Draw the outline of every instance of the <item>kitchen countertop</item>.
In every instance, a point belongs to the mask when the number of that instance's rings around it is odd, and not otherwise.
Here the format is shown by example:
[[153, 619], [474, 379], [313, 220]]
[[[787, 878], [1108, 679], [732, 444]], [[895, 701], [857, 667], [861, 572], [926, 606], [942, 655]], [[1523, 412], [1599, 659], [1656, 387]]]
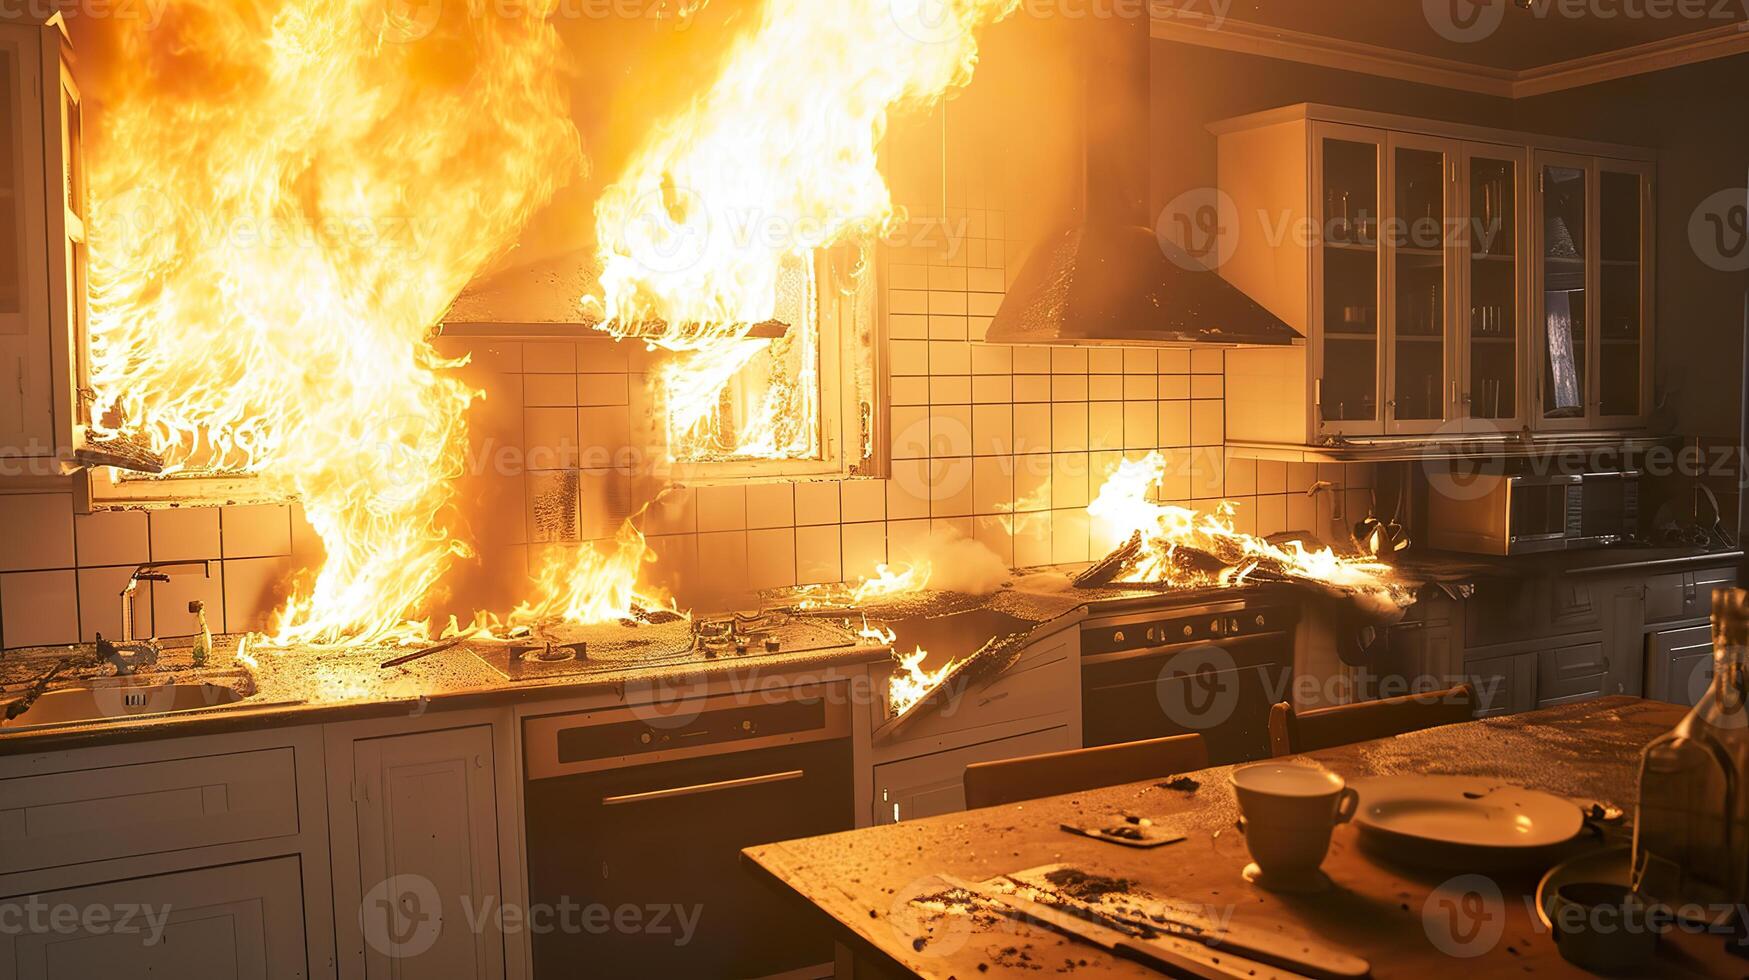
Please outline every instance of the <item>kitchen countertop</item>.
[[[387, 645], [339, 649], [285, 649], [250, 642], [244, 659], [237, 657], [239, 636], [215, 638], [215, 651], [204, 668], [192, 665], [188, 647], [167, 646], [156, 666], [132, 677], [142, 681], [215, 684], [249, 695], [236, 703], [169, 713], [0, 730], [0, 755], [59, 750], [96, 744], [414, 714], [428, 710], [480, 707], [612, 691], [624, 698], [628, 688], [826, 671], [889, 659], [893, 648], [880, 641], [833, 649], [651, 664], [610, 665], [582, 674], [508, 680], [464, 643], [398, 667], [382, 668], [381, 663], [419, 648]], [[911, 618], [986, 608], [1041, 626], [1063, 628], [1078, 622], [1089, 605], [1153, 594], [1149, 589], [1115, 588], [1089, 591], [1027, 592], [1005, 589], [987, 597], [926, 590], [862, 603], [844, 615], [901, 624]], [[50, 692], [84, 681], [111, 682], [114, 669], [96, 664], [92, 644], [7, 650], [0, 654], [0, 701], [26, 688], [62, 658], [75, 658], [49, 688]], [[770, 606], [787, 605], [782, 593], [767, 598]]]
[[[824, 650], [651, 664], [609, 663], [587, 673], [508, 680], [465, 643], [397, 667], [383, 669], [380, 664], [417, 648], [385, 645], [342, 649], [282, 649], [251, 642], [246, 660], [237, 658], [238, 637], [222, 637], [206, 667], [194, 667], [186, 647], [166, 647], [159, 664], [134, 677], [164, 682], [207, 683], [235, 689], [248, 695], [235, 703], [171, 713], [0, 730], [0, 755], [55, 750], [100, 743], [413, 714], [428, 710], [479, 707], [613, 691], [624, 698], [628, 687], [823, 671], [891, 658], [893, 649], [881, 641]], [[1091, 589], [1000, 590], [989, 597], [929, 590], [863, 601], [844, 613], [887, 623], [980, 610], [1000, 613], [1043, 627], [1066, 628], [1091, 615], [1114, 614], [1151, 606], [1160, 596], [1178, 593], [1189, 604], [1275, 596], [1289, 587], [1260, 585], [1236, 590], [1181, 590], [1117, 585]], [[1672, 567], [1699, 561], [1735, 561], [1743, 552], [1620, 548], [1505, 559], [1420, 552], [1402, 563], [1406, 571], [1434, 578], [1494, 577]], [[0, 651], [0, 701], [24, 689], [62, 658], [75, 658], [49, 690], [111, 677], [112, 668], [96, 665], [91, 644]], [[764, 596], [767, 608], [793, 607], [807, 590], [784, 590]], [[907, 642], [902, 627], [894, 645]]]
[[1597, 575], [1623, 572], [1680, 570], [1693, 565], [1734, 563], [1743, 559], [1744, 552], [1741, 548], [1713, 549], [1624, 545], [1620, 546], [1504, 557], [1476, 555], [1432, 550], [1414, 550], [1399, 557], [1395, 564], [1407, 573], [1424, 576], [1434, 580], [1545, 577], [1560, 575]]
[[[244, 700], [232, 704], [172, 713], [0, 730], [0, 755], [65, 749], [110, 742], [186, 736], [422, 713], [427, 710], [480, 707], [614, 690], [623, 695], [628, 686], [677, 684], [781, 673], [808, 673], [881, 660], [891, 655], [889, 646], [873, 643], [838, 649], [602, 669], [593, 673], [509, 681], [463, 645], [398, 667], [382, 668], [380, 662], [413, 651], [414, 647], [369, 647], [341, 650], [274, 649], [250, 645], [251, 664], [236, 659], [238, 637], [215, 638], [215, 650], [206, 667], [194, 667], [186, 648], [165, 650], [157, 670], [133, 676], [156, 681], [217, 684], [254, 692]], [[0, 690], [10, 696], [61, 657], [89, 646], [7, 651], [0, 674]], [[65, 680], [111, 680], [111, 669], [96, 670], [89, 664], [63, 673]]]

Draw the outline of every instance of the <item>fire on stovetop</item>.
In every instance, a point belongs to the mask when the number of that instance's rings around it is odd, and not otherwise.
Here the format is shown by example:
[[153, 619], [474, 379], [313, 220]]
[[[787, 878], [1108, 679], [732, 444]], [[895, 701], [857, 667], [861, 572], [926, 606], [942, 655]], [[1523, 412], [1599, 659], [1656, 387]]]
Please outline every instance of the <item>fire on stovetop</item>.
[[1166, 472], [1164, 455], [1154, 451], [1140, 460], [1122, 460], [1087, 509], [1096, 522], [1122, 544], [1081, 577], [1084, 584], [1137, 583], [1188, 588], [1227, 588], [1267, 582], [1285, 582], [1328, 592], [1383, 610], [1406, 607], [1412, 600], [1412, 591], [1389, 563], [1375, 555], [1338, 553], [1330, 547], [1310, 548], [1296, 539], [1278, 543], [1236, 530], [1234, 518], [1238, 505], [1225, 500], [1210, 514], [1149, 499]]

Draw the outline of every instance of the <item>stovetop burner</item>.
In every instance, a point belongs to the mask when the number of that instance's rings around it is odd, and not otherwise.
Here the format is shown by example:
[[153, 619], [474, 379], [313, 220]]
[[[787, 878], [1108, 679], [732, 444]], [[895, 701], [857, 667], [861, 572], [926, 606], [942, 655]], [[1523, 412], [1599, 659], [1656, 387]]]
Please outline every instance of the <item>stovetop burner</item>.
[[697, 620], [679, 619], [662, 622], [625, 621], [587, 626], [563, 623], [544, 624], [515, 640], [471, 645], [473, 652], [508, 680], [542, 679], [685, 663], [855, 647], [859, 641], [855, 632], [829, 620], [795, 617], [775, 612], [751, 614], [743, 613]]

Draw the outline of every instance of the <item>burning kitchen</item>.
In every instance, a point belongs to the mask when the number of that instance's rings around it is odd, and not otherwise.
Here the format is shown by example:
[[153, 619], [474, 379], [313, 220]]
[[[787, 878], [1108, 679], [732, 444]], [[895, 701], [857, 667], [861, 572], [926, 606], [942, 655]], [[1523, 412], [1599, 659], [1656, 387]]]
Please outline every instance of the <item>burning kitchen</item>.
[[[1055, 968], [1224, 975], [1221, 957], [1290, 975], [1362, 975], [1374, 968], [1593, 969], [1599, 936], [1565, 937], [1557, 913], [1608, 884], [1637, 904], [1749, 902], [1749, 882], [1670, 869], [1743, 864], [1744, 799], [1740, 685], [1745, 190], [1749, 136], [1720, 130], [1749, 74], [1742, 22], [1623, 21], [1479, 3], [1483, 27], [1423, 5], [1356, 4], [1312, 18], [1273, 1], [1216, 16], [1179, 3], [1088, 12], [1009, 0], [665, 0], [623, 5], [180, 0], [121, 17], [76, 4], [49, 18], [0, 19], [0, 224], [0, 371], [17, 376], [0, 418], [0, 924], [62, 906], [106, 914], [0, 931], [6, 976], [949, 976]], [[1356, 907], [1295, 905], [1305, 891], [1365, 895], [1401, 866], [1484, 869], [1549, 872], [1529, 951], [1382, 941]], [[1726, 915], [1655, 945], [1717, 974], [1749, 926]], [[1270, 835], [1283, 799], [1324, 848], [1308, 868]], [[1503, 792], [1532, 844], [1466, 838]], [[165, 910], [152, 934], [110, 928], [122, 906]], [[1261, 903], [1231, 922], [1210, 912], [1223, 888]], [[1559, 765], [1533, 765], [1555, 731], [1573, 744]]]

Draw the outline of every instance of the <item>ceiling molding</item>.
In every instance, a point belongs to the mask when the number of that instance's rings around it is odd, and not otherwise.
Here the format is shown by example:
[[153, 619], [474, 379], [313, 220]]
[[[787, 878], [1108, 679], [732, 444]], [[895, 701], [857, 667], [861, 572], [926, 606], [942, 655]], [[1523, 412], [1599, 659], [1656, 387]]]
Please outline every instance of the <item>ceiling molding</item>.
[[1686, 35], [1524, 70], [1493, 68], [1363, 43], [1175, 9], [1154, 12], [1151, 34], [1156, 39], [1266, 57], [1501, 98], [1526, 98], [1749, 52], [1749, 22], [1725, 24]]
[[1650, 42], [1618, 50], [1521, 71], [1514, 83], [1514, 97], [1520, 99], [1749, 52], [1749, 22], [1724, 24], [1679, 37]]

